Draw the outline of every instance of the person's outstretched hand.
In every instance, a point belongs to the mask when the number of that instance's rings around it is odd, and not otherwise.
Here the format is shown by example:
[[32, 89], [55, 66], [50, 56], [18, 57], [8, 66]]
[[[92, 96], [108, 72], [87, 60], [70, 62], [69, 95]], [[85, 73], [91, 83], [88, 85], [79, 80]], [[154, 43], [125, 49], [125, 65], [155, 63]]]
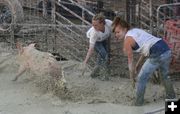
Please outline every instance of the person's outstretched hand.
[[80, 68], [82, 71], [82, 75], [83, 77], [86, 70], [86, 63], [84, 62], [80, 64]]

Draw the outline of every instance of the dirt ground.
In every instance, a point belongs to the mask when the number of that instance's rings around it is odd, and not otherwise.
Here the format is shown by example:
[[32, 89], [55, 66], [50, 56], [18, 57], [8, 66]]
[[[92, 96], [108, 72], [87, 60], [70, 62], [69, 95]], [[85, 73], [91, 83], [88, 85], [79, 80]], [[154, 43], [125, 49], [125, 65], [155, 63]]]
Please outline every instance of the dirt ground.
[[[164, 107], [164, 89], [162, 85], [156, 85], [148, 83], [145, 96], [145, 105], [141, 107], [130, 106], [134, 98], [135, 90], [131, 86], [130, 80], [128, 79], [118, 77], [111, 77], [109, 81], [104, 81], [98, 78], [91, 79], [89, 75], [91, 70], [87, 69], [84, 76], [81, 75], [82, 71], [80, 67], [80, 62], [70, 60], [68, 61], [64, 61], [58, 62], [63, 68], [67, 82], [67, 90], [66, 94], [62, 95], [58, 94], [54, 94], [50, 91], [44, 91], [36, 84], [37, 76], [31, 75], [31, 73], [27, 72], [20, 77], [18, 81], [14, 82], [12, 80], [17, 72], [18, 68], [15, 51], [13, 50], [1, 47], [0, 45], [0, 114], [126, 114], [143, 114], [150, 111]], [[178, 99], [180, 96], [180, 82], [174, 82], [175, 91]], [[160, 113], [164, 114], [164, 110]]]

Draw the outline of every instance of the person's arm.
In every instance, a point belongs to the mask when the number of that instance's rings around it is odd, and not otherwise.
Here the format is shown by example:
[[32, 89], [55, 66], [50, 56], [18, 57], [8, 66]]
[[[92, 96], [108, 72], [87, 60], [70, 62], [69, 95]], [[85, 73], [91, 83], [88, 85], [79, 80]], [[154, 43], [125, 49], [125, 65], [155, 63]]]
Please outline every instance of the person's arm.
[[89, 47], [88, 51], [86, 55], [86, 57], [83, 63], [86, 64], [87, 64], [88, 61], [94, 51], [94, 47], [97, 39], [97, 35], [96, 31], [92, 28], [90, 29], [89, 29], [87, 33], [87, 37], [89, 38]]
[[83, 63], [86, 64], [87, 64], [88, 61], [94, 51], [94, 47], [92, 46], [90, 45], [92, 44], [90, 44], [86, 57]]
[[134, 44], [134, 40], [132, 39], [133, 38], [128, 36], [125, 40], [124, 43], [124, 51], [128, 58], [128, 66], [130, 75], [130, 79], [132, 79], [133, 85], [134, 88], [135, 86], [135, 72], [133, 58], [133, 54], [132, 47]]
[[136, 75], [139, 71], [139, 70], [143, 63], [146, 57], [142, 54], [139, 58], [135, 66], [135, 73]]

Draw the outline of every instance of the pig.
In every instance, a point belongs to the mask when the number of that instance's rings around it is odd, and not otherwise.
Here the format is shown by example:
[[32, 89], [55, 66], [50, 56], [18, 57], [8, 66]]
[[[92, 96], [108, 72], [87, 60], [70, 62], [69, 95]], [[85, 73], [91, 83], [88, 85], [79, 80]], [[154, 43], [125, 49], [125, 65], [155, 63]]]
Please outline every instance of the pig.
[[16, 45], [18, 52], [18, 56], [17, 56], [19, 63], [19, 69], [13, 81], [16, 81], [24, 72], [28, 70], [34, 74], [38, 76], [43, 76], [41, 77], [48, 76], [53, 80], [57, 82], [53, 82], [55, 83], [58, 82], [59, 86], [60, 86], [64, 87], [66, 83], [66, 80], [65, 80], [63, 71], [61, 67], [58, 62], [57, 62], [55, 58], [51, 53], [45, 52], [40, 51], [35, 48], [36, 43], [32, 43], [25, 47], [21, 47], [23, 46], [19, 43], [16, 44]]

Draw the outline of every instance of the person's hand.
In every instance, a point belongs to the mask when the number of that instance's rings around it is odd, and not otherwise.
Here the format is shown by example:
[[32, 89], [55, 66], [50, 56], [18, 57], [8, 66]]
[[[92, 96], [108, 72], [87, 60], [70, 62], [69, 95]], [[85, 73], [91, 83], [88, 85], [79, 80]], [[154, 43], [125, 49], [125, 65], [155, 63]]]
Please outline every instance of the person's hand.
[[136, 83], [135, 76], [136, 78], [135, 73], [131, 72], [130, 72], [130, 78], [132, 85], [133, 88], [135, 88], [135, 81]]
[[83, 77], [86, 69], [86, 63], [84, 62], [80, 64], [80, 68], [82, 71], [82, 75]]
[[132, 80], [132, 87], [135, 88], [135, 84], [136, 82], [135, 78], [130, 79]]

